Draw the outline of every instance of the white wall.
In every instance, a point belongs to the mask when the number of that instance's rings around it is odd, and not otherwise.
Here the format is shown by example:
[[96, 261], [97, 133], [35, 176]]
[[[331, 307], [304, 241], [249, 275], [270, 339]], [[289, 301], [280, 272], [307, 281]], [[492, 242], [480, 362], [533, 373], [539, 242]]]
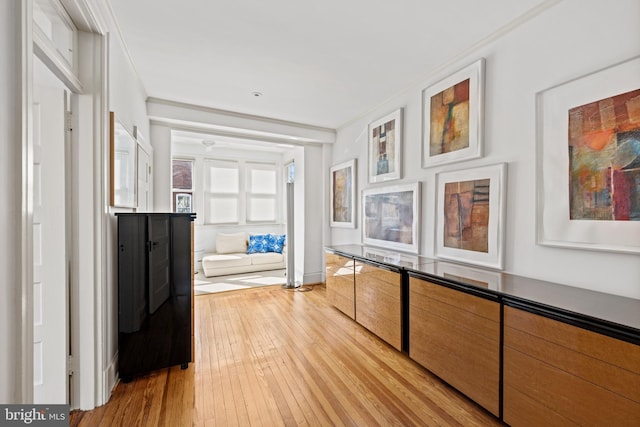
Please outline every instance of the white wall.
[[324, 197], [326, 190], [323, 178], [324, 167], [323, 146], [305, 146], [304, 155], [304, 224], [305, 228], [304, 243], [304, 275], [303, 284], [323, 282], [324, 274], [323, 227], [320, 226], [327, 223], [324, 213]]
[[[436, 197], [435, 174], [440, 171], [461, 169], [504, 162], [508, 163], [506, 229], [505, 271], [517, 274], [634, 298], [640, 298], [640, 257], [636, 255], [545, 247], [536, 244], [535, 227], [535, 163], [536, 135], [535, 94], [541, 91], [640, 54], [640, 3], [636, 0], [623, 0], [612, 2], [576, 0], [565, 0], [446, 68], [443, 72], [433, 75], [361, 118], [338, 130], [337, 141], [333, 148], [333, 165], [352, 158], [358, 158], [358, 185], [360, 190], [371, 186], [367, 181], [367, 124], [400, 107], [404, 108], [403, 182], [422, 181], [422, 206], [421, 255], [433, 256], [435, 201]], [[421, 90], [481, 57], [486, 58], [484, 158], [427, 169], [421, 169]], [[331, 229], [332, 244], [361, 242], [361, 218], [355, 230]]]
[[[108, 72], [109, 90], [109, 110], [115, 112], [119, 120], [128, 131], [133, 135], [134, 126], [138, 127], [146, 137], [149, 133], [149, 122], [146, 110], [146, 93], [119, 39], [111, 32], [109, 36]], [[118, 318], [117, 295], [117, 222], [114, 213], [132, 211], [128, 209], [114, 208], [109, 206], [109, 200], [106, 200], [107, 207], [106, 214], [107, 221], [106, 228], [106, 269], [107, 273], [104, 305], [105, 321], [106, 328], [103, 359], [104, 363], [103, 369], [107, 382], [113, 382], [116, 372], [114, 364], [118, 348], [118, 333], [117, 326]], [[109, 183], [109, 170], [107, 166], [105, 180]]]
[[20, 258], [21, 184], [20, 166], [21, 160], [21, 124], [22, 120], [20, 106], [21, 63], [20, 2], [4, 1], [0, 3], [0, 71], [0, 147], [0, 206], [0, 231], [3, 237], [0, 241], [0, 403], [20, 403], [19, 386], [21, 334], [19, 321], [21, 310]]

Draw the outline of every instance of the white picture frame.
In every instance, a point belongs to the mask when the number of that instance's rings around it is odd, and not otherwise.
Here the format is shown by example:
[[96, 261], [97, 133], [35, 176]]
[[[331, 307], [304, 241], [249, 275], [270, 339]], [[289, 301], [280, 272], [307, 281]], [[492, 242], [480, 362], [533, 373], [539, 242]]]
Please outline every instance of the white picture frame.
[[400, 108], [373, 122], [368, 125], [368, 174], [370, 183], [376, 183], [399, 179], [401, 178], [401, 161], [403, 130], [403, 109]]
[[569, 110], [581, 106], [615, 97], [640, 88], [640, 55], [618, 64], [566, 82], [540, 92], [536, 95], [537, 111], [536, 190], [537, 195], [536, 212], [536, 237], [538, 245], [626, 253], [640, 253], [640, 221], [571, 219], [570, 195]]
[[418, 253], [419, 249], [420, 227], [420, 182], [402, 184], [370, 188], [363, 191], [361, 207], [362, 217], [362, 238], [363, 244], [412, 253]]
[[118, 119], [114, 112], [110, 112], [110, 205], [114, 207], [137, 209], [137, 144], [135, 140]]
[[483, 153], [484, 91], [485, 58], [481, 58], [422, 91], [422, 167], [424, 168], [482, 157]]
[[504, 242], [506, 179], [507, 167], [506, 163], [492, 165], [462, 170], [437, 173], [437, 188], [435, 253], [436, 257], [500, 270], [504, 269]]
[[345, 162], [335, 165], [330, 168], [330, 227], [356, 228], [357, 208], [357, 171], [356, 167], [357, 163], [356, 159], [352, 159]]

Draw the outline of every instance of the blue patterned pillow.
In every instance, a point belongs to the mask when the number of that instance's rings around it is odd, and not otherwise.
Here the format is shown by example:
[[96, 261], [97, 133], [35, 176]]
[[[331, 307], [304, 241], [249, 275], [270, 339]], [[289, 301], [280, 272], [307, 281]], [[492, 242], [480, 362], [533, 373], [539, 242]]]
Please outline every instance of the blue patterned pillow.
[[285, 235], [269, 234], [268, 237], [268, 247], [267, 251], [270, 252], [282, 253], [285, 242]]
[[269, 243], [269, 234], [264, 235], [249, 235], [249, 243], [247, 249], [247, 254], [258, 253], [264, 253], [268, 252], [267, 248]]
[[285, 235], [269, 234], [263, 235], [249, 235], [249, 244], [247, 250], [247, 254], [258, 253], [265, 253], [269, 252], [282, 253], [286, 238]]

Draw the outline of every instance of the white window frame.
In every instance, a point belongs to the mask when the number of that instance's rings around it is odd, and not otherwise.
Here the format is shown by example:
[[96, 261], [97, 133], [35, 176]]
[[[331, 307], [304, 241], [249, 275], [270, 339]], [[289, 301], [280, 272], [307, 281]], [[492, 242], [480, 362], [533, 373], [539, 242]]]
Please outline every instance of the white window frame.
[[[236, 160], [220, 159], [205, 159], [204, 162], [204, 210], [205, 214], [203, 219], [205, 224], [217, 225], [240, 224], [243, 210], [241, 197], [242, 181], [240, 162]], [[216, 192], [212, 191], [211, 174], [210, 169], [215, 166], [238, 170], [238, 192], [231, 191], [225, 192]], [[236, 199], [237, 213], [235, 221], [214, 222], [210, 220], [210, 216], [209, 207], [212, 199]]]
[[[274, 163], [247, 161], [245, 164], [245, 174], [246, 178], [245, 193], [246, 207], [247, 207], [245, 216], [247, 224], [258, 224], [267, 223], [269, 224], [276, 223], [280, 217], [280, 207], [279, 203], [280, 197], [280, 187], [279, 170], [278, 166]], [[252, 184], [251, 173], [256, 170], [260, 170], [273, 172], [275, 176], [274, 188], [272, 193], [262, 193], [252, 191], [251, 182]], [[251, 220], [252, 214], [250, 211], [251, 200], [273, 200], [274, 210], [273, 218], [266, 220]]]
[[[282, 179], [278, 162], [263, 162], [251, 160], [244, 160], [220, 158], [205, 158], [203, 163], [204, 165], [204, 214], [203, 223], [206, 225], [244, 225], [267, 224], [277, 224], [281, 222], [282, 212], [281, 202], [282, 198], [281, 181]], [[239, 180], [237, 193], [229, 192], [211, 192], [211, 180], [210, 168], [216, 164], [229, 166], [233, 164], [237, 166]], [[212, 198], [232, 198], [237, 200], [238, 214], [236, 221], [218, 222], [214, 222], [210, 220], [209, 206]], [[251, 191], [251, 171], [256, 169], [263, 170], [273, 170], [276, 178], [274, 193], [255, 193]], [[271, 220], [250, 221], [250, 211], [251, 199], [267, 199], [274, 200], [275, 208], [274, 216]]]

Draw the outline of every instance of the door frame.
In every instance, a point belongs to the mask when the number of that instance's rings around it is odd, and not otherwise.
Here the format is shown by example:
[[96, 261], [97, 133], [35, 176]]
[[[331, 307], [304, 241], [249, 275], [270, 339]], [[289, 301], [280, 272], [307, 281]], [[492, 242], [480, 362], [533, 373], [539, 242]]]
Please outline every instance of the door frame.
[[[74, 111], [72, 144], [77, 146], [80, 133], [86, 141], [91, 141], [78, 157], [74, 153], [70, 181], [74, 188], [80, 182], [81, 170], [92, 172], [93, 185], [82, 189], [83, 202], [73, 202], [71, 222], [74, 230], [79, 230], [72, 237], [71, 267], [78, 282], [95, 284], [85, 287], [73, 286], [71, 313], [70, 338], [80, 346], [71, 368], [79, 374], [74, 378], [71, 408], [90, 409], [103, 404], [109, 399], [111, 388], [104, 373], [104, 340], [107, 326], [105, 305], [106, 297], [106, 273], [102, 267], [106, 264], [106, 213], [105, 154], [108, 149], [108, 27], [105, 20], [106, 5], [88, 0], [56, 0], [64, 5], [76, 27], [85, 34], [80, 42], [86, 54], [79, 57], [80, 73], [92, 81], [93, 92], [85, 93], [80, 82], [73, 73], [67, 73], [48, 57], [41, 45], [34, 47], [33, 0], [20, 0], [21, 67], [20, 96], [21, 123], [20, 202], [20, 298], [18, 366], [19, 375], [17, 395], [23, 403], [33, 403], [33, 232], [33, 166], [33, 57], [37, 54], [70, 89]], [[82, 161], [89, 163], [83, 170]], [[83, 243], [77, 238], [83, 234]], [[88, 218], [83, 216], [86, 211]]]

